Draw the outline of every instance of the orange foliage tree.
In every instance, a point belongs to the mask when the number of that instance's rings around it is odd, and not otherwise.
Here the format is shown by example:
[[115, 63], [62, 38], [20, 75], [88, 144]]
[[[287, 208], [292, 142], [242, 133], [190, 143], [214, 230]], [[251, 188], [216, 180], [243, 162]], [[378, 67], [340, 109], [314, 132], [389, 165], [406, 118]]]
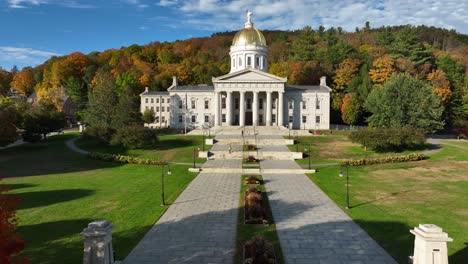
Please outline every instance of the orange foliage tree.
[[29, 95], [32, 91], [34, 87], [35, 83], [35, 80], [31, 69], [25, 67], [13, 77], [13, 79], [10, 85], [15, 90], [25, 96]]
[[382, 88], [385, 81], [389, 79], [394, 71], [394, 62], [390, 57], [389, 55], [385, 55], [381, 57], [380, 57], [375, 60], [374, 59], [373, 65], [374, 69], [369, 70], [369, 74], [373, 83], [374, 83], [376, 87], [378, 87]]
[[445, 71], [440, 70], [433, 70], [432, 72], [427, 75], [427, 79], [432, 83], [433, 91], [441, 100], [443, 104], [446, 104], [450, 99], [452, 95], [452, 92], [450, 88], [450, 82], [447, 80]]
[[20, 252], [24, 249], [25, 245], [24, 241], [16, 232], [16, 226], [18, 221], [16, 217], [16, 211], [15, 213], [16, 206], [19, 201], [18, 198], [6, 193], [9, 189], [9, 188], [3, 185], [0, 185], [0, 263], [4, 264], [21, 263], [29, 263], [28, 259], [23, 259], [18, 256]]
[[356, 75], [358, 71], [360, 63], [360, 61], [361, 60], [348, 58], [344, 60], [338, 65], [338, 69], [336, 71], [336, 76], [334, 81], [336, 85], [336, 90], [344, 90], [344, 89], [353, 79]]

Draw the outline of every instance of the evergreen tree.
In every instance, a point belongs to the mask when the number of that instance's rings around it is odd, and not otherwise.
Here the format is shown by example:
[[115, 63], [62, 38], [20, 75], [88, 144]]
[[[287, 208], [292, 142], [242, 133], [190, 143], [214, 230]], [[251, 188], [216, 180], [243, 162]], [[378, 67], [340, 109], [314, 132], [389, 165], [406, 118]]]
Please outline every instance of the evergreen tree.
[[392, 54], [396, 57], [406, 57], [412, 61], [418, 66], [431, 61], [431, 57], [430, 50], [426, 49], [426, 47], [420, 42], [416, 29], [410, 26], [406, 26], [397, 33], [393, 42], [391, 49]]
[[292, 46], [292, 57], [294, 61], [308, 61], [312, 60], [314, 52], [314, 45], [317, 41], [316, 32], [309, 26], [303, 27], [303, 29], [299, 31], [299, 34]]
[[17, 129], [18, 123], [18, 115], [17, 110], [14, 105], [10, 98], [0, 97], [0, 147], [5, 146], [14, 142], [19, 138], [18, 127]]
[[66, 94], [70, 96], [76, 110], [76, 115], [78, 120], [81, 120], [83, 117], [83, 112], [86, 107], [86, 106], [88, 99], [87, 97], [88, 91], [86, 83], [77, 77], [71, 76], [70, 76], [66, 82], [64, 86]]
[[115, 107], [115, 112], [111, 124], [112, 128], [116, 130], [123, 127], [130, 125], [141, 124], [142, 122], [142, 116], [139, 110], [140, 109], [139, 104], [139, 97], [134, 95], [132, 89], [128, 86], [120, 97], [119, 97], [117, 105]]

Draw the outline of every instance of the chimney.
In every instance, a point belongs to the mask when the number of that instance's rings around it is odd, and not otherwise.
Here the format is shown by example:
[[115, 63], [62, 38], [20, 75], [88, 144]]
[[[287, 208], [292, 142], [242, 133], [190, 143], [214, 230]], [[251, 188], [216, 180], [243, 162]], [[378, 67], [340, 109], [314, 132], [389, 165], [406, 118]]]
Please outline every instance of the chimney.
[[147, 87], [145, 87], [145, 93], [148, 93], [149, 92], [149, 88]]
[[326, 81], [326, 76], [322, 76], [320, 79], [320, 86], [327, 86]]
[[172, 77], [173, 81], [172, 86], [177, 86], [178, 85], [176, 76], [174, 76]]

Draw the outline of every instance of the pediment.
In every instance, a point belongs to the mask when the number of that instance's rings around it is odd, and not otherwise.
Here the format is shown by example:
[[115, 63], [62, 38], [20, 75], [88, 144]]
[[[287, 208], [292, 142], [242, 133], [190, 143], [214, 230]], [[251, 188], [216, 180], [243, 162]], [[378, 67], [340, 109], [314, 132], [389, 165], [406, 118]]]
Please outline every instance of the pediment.
[[254, 69], [247, 69], [243, 70], [224, 75], [219, 77], [213, 78], [213, 82], [254, 82], [258, 81], [263, 82], [285, 82], [288, 80], [285, 78], [279, 77], [275, 75]]

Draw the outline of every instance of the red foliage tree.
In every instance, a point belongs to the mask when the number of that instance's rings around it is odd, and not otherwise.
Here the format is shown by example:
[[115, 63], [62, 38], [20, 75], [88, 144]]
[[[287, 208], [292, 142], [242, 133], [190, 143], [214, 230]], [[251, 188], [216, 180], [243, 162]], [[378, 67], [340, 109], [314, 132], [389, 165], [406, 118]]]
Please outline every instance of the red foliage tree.
[[24, 264], [29, 263], [29, 259], [23, 259], [19, 257], [19, 253], [24, 249], [25, 245], [24, 241], [16, 232], [17, 219], [16, 216], [16, 206], [19, 201], [19, 199], [10, 194], [6, 194], [9, 188], [0, 184], [0, 263], [5, 264], [22, 263]]

